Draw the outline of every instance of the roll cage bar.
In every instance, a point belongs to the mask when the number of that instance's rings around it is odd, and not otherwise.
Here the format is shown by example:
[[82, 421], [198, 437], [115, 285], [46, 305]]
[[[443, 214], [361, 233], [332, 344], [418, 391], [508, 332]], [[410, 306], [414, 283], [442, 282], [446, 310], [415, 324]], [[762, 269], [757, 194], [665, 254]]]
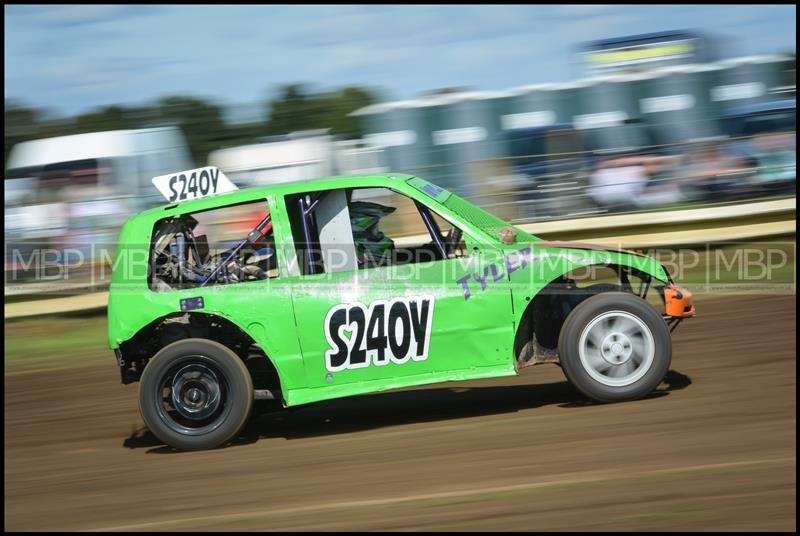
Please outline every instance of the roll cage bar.
[[249, 243], [253, 242], [270, 231], [272, 227], [271, 218], [271, 213], [265, 216], [254, 228], [251, 232], [234, 247], [228, 255], [201, 283], [199, 287], [203, 287], [217, 275], [221, 270], [225, 269], [225, 279], [227, 283], [227, 265], [242, 248]]

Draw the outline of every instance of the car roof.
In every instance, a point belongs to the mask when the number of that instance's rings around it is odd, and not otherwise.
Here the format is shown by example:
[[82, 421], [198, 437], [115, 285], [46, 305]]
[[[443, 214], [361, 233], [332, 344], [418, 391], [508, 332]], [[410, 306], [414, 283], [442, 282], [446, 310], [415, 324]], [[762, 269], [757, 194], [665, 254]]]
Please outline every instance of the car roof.
[[164, 204], [142, 212], [133, 218], [144, 217], [157, 214], [161, 217], [176, 213], [195, 212], [212, 209], [217, 207], [249, 202], [264, 198], [269, 195], [289, 195], [297, 193], [342, 188], [365, 187], [389, 187], [400, 182], [406, 182], [415, 176], [396, 172], [387, 174], [373, 174], [327, 177], [308, 180], [288, 182], [240, 189], [230, 192], [179, 203]]

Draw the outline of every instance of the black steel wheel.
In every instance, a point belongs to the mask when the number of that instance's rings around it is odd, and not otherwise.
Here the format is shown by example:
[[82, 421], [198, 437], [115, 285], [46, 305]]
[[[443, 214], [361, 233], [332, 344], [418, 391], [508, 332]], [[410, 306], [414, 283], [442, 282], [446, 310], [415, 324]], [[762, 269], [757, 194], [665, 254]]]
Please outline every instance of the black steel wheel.
[[253, 401], [252, 379], [245, 365], [239, 357], [228, 348], [214, 341], [194, 338], [181, 340], [166, 346], [151, 359], [142, 374], [139, 392], [139, 404], [141, 415], [151, 432], [168, 445], [183, 450], [209, 449], [223, 445], [240, 432], [250, 418]]

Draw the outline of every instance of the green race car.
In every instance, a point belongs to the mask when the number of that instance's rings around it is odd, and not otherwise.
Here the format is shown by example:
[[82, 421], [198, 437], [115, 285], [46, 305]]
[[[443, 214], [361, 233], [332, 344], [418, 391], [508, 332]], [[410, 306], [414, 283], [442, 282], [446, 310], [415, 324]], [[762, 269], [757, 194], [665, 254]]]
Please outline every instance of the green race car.
[[[153, 179], [156, 186], [174, 203], [144, 212], [128, 220], [120, 232], [108, 302], [108, 339], [117, 357], [123, 384], [139, 381], [139, 409], [150, 431], [167, 444], [178, 449], [211, 449], [232, 440], [248, 421], [255, 406], [290, 407], [334, 398], [431, 383], [515, 375], [525, 366], [549, 362], [560, 364], [568, 380], [587, 397], [602, 402], [635, 399], [651, 393], [666, 375], [671, 359], [671, 327], [694, 313], [691, 294], [675, 286], [662, 264], [641, 254], [583, 244], [547, 242], [418, 177], [396, 174], [331, 178], [236, 190], [217, 169], [206, 168]], [[645, 300], [651, 285], [661, 297], [658, 309]]]

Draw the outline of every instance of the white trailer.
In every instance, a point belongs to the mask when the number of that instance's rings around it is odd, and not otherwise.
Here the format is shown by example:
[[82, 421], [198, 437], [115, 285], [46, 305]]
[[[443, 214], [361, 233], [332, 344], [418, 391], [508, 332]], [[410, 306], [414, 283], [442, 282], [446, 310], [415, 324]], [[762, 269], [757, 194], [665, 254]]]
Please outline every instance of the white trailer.
[[214, 151], [209, 155], [208, 164], [219, 168], [240, 187], [298, 181], [327, 176], [385, 172], [387, 169], [383, 163], [383, 148], [367, 144], [361, 140], [336, 141], [326, 130], [301, 132], [267, 138], [263, 142]]
[[32, 201], [46, 193], [52, 194], [52, 185], [69, 188], [70, 183], [85, 186], [86, 192], [93, 187], [111, 195], [140, 197], [143, 201], [159, 199], [150, 182], [152, 177], [174, 171], [193, 167], [188, 146], [180, 129], [175, 126], [143, 129], [107, 131], [40, 139], [23, 142], [14, 146], [9, 154], [4, 184], [8, 202], [17, 203], [26, 198]]
[[116, 226], [135, 211], [164, 202], [151, 184], [152, 177], [193, 167], [188, 146], [180, 129], [175, 126], [143, 129], [107, 131], [32, 140], [16, 144], [9, 154], [4, 183], [6, 218], [5, 235], [20, 238], [37, 238], [56, 235], [67, 229]]

